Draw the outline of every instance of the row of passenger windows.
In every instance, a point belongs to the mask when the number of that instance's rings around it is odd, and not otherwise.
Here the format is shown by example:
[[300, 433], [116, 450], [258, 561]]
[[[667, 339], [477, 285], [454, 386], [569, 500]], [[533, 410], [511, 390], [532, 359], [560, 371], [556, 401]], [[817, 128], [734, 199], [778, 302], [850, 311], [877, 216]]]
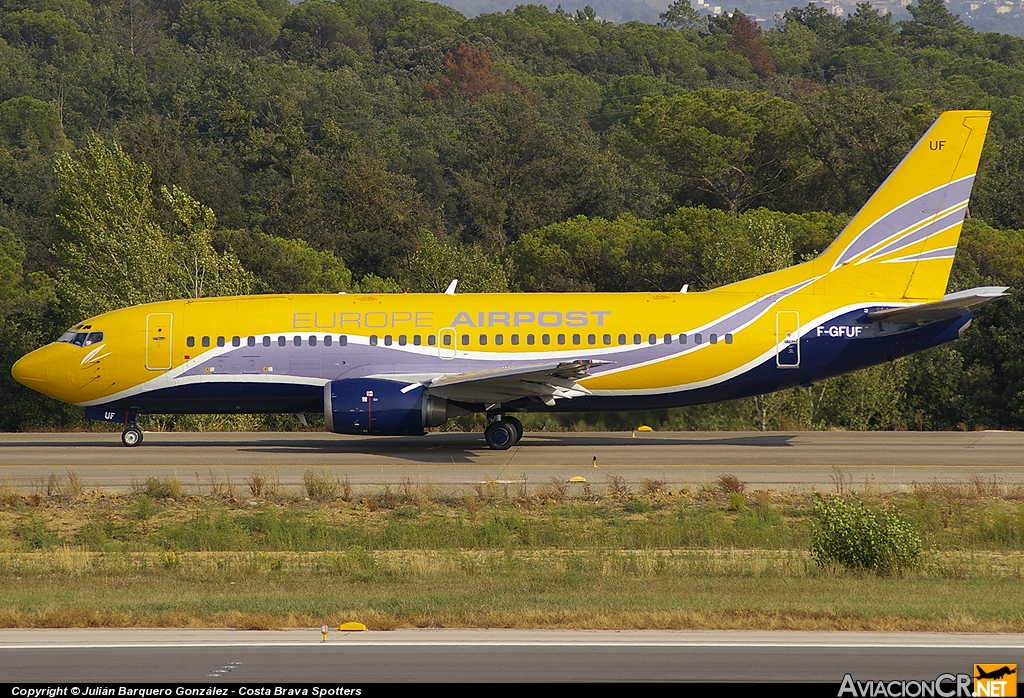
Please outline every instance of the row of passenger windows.
[[[689, 341], [696, 345], [704, 344], [705, 340], [711, 344], [717, 344], [721, 339], [726, 344], [733, 344], [733, 336], [729, 332], [722, 337], [716, 333], [703, 334], [696, 333], [692, 335], [682, 334], [664, 334], [661, 339], [664, 344], [678, 343], [685, 346]], [[305, 343], [315, 347], [322, 341], [323, 346], [332, 346], [336, 343], [333, 335], [326, 335], [321, 339], [314, 335], [304, 338], [298, 334], [291, 338], [292, 346], [301, 346]], [[633, 344], [637, 345], [644, 344], [645, 338], [640, 334], [633, 334], [631, 338], [625, 334], [618, 334], [615, 343], [619, 345]], [[583, 335], [574, 334], [570, 337], [564, 334], [558, 334], [553, 337], [557, 345], [565, 345], [568, 339], [572, 345], [581, 345], [584, 340]], [[276, 344], [282, 347], [289, 345], [288, 336], [278, 336], [275, 341], [271, 336], [264, 336], [259, 343], [266, 348]], [[602, 334], [599, 340], [603, 346], [613, 345], [613, 334]], [[586, 345], [593, 346], [598, 344], [598, 334], [587, 334]], [[505, 335], [497, 334], [492, 337], [495, 346], [505, 345]], [[442, 346], [452, 346], [453, 334], [444, 334], [442, 338]], [[472, 338], [470, 334], [461, 334], [460, 346], [469, 346]], [[510, 345], [519, 346], [521, 339], [519, 334], [513, 334], [508, 337]], [[649, 333], [645, 341], [651, 345], [658, 344], [659, 335]], [[397, 345], [406, 346], [409, 342], [409, 337], [403, 334], [397, 336]], [[413, 346], [421, 346], [424, 338], [417, 333], [411, 337]], [[383, 344], [390, 347], [394, 344], [395, 338], [389, 334], [383, 336]], [[551, 345], [552, 335], [542, 334], [539, 341], [543, 345]], [[478, 341], [482, 347], [489, 343], [489, 334], [479, 334]], [[245, 339], [247, 347], [257, 347], [257, 337], [250, 336]], [[533, 334], [526, 334], [525, 345], [535, 345], [537, 337]], [[200, 339], [202, 348], [211, 347], [211, 337], [204, 336]], [[235, 336], [230, 339], [232, 347], [241, 347], [242, 337]], [[339, 335], [336, 342], [340, 346], [346, 346], [348, 341], [347, 335]], [[226, 337], [219, 336], [214, 339], [218, 347], [226, 347]], [[433, 335], [426, 335], [427, 346], [435, 346], [437, 338]], [[369, 341], [370, 346], [377, 346], [381, 338], [370, 334]], [[185, 340], [188, 347], [196, 347], [196, 337], [190, 336]]]
[[[733, 337], [731, 333], [721, 336], [716, 333], [707, 334], [697, 333], [692, 335], [682, 334], [664, 334], [660, 340], [665, 344], [677, 342], [684, 345], [690, 341], [697, 346], [706, 341], [716, 345], [721, 339], [727, 344], [733, 344]], [[634, 333], [631, 338], [626, 334], [618, 334], [614, 343], [612, 334], [602, 334], [599, 341], [604, 346], [633, 344], [637, 346], [646, 342], [651, 345], [659, 344], [659, 336], [655, 334], [644, 335]], [[560, 334], [554, 336], [555, 344], [565, 345], [569, 339], [573, 345], [582, 345], [584, 340], [583, 335], [577, 334], [570, 335]], [[589, 333], [586, 337], [586, 344], [591, 346], [598, 345], [598, 335]], [[460, 346], [469, 346], [472, 337], [466, 333], [460, 336]], [[553, 336], [548, 334], [542, 334], [539, 341], [543, 345], [551, 345]], [[503, 345], [506, 337], [502, 334], [497, 334], [492, 338], [495, 345]], [[520, 345], [520, 335], [514, 333], [508, 337], [512, 345]], [[533, 345], [537, 342], [534, 334], [527, 334], [524, 341], [528, 345]], [[480, 345], [488, 345], [489, 335], [481, 334], [478, 339]], [[443, 343], [447, 346], [451, 341], [451, 336], [444, 336]], [[390, 336], [385, 336], [385, 344], [389, 344]], [[371, 344], [375, 343], [375, 338], [371, 336]]]
[[[282, 347], [287, 346], [289, 342], [287, 336], [279, 336], [275, 339], [269, 336], [264, 336], [259, 342], [264, 347], [270, 347], [275, 344]], [[333, 346], [335, 342], [334, 336], [327, 335], [322, 338], [323, 346]], [[310, 335], [306, 341], [309, 346], [317, 346], [321, 340], [315, 335]], [[246, 339], [246, 346], [255, 347], [258, 343], [257, 338], [249, 335]], [[303, 336], [297, 335], [292, 338], [293, 346], [302, 346], [304, 342]], [[230, 339], [232, 347], [239, 347], [243, 344], [241, 337], [235, 336]], [[201, 346], [205, 348], [211, 346], [211, 337], [204, 335], [201, 339]], [[346, 346], [348, 342], [347, 335], [339, 335], [336, 343], [340, 346]], [[216, 346], [221, 347], [226, 346], [226, 338], [222, 336], [215, 337]], [[189, 335], [186, 339], [186, 345], [191, 348], [196, 346], [196, 338]]]

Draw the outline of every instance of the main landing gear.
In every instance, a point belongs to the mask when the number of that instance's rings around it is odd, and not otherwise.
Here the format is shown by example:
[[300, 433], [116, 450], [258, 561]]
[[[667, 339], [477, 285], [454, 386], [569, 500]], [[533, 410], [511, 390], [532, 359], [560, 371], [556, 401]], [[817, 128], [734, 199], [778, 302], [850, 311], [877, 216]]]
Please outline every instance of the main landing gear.
[[506, 450], [519, 441], [523, 435], [523, 427], [520, 421], [514, 417], [506, 415], [500, 415], [489, 424], [484, 432], [485, 440], [490, 448], [496, 450]]
[[122, 443], [128, 447], [133, 447], [142, 443], [143, 439], [143, 432], [138, 426], [133, 424], [125, 428], [121, 436]]

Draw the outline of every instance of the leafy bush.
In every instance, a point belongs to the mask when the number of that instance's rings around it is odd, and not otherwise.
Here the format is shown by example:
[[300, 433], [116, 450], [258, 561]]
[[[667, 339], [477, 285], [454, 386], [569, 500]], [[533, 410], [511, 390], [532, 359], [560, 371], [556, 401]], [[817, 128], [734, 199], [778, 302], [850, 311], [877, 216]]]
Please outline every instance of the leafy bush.
[[865, 568], [884, 574], [898, 574], [916, 567], [919, 562], [922, 545], [921, 536], [915, 527], [906, 521], [893, 509], [885, 511], [868, 508], [859, 499], [847, 500], [837, 496], [827, 498], [819, 496], [815, 504], [811, 543], [811, 552], [816, 562], [823, 567], [836, 564], [849, 568]]

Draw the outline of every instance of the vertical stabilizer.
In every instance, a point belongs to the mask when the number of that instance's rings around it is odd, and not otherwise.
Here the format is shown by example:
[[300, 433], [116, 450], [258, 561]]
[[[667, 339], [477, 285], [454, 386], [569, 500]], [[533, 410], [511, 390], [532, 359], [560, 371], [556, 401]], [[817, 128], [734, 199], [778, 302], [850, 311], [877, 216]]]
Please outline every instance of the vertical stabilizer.
[[867, 291], [879, 298], [925, 301], [941, 298], [945, 292], [990, 118], [989, 111], [950, 111], [942, 114], [851, 221], [832, 245], [815, 262], [815, 272], [827, 274], [823, 280], [824, 292], [842, 294]]

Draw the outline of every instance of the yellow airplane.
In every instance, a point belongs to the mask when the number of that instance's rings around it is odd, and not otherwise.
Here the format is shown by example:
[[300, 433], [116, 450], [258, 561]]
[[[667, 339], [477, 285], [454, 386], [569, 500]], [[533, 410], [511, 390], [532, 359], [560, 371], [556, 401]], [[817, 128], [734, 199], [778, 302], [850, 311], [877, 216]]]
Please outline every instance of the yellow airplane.
[[491, 419], [484, 435], [490, 448], [507, 449], [523, 436], [514, 412], [655, 409], [720, 401], [785, 389], [887, 361], [958, 338], [969, 324], [974, 309], [1005, 295], [1005, 287], [986, 287], [944, 295], [990, 117], [987, 111], [952, 111], [944, 112], [825, 252], [811, 261], [705, 292], [531, 294], [454, 294], [455, 281], [444, 294], [269, 295], [167, 301], [127, 308], [91, 318], [14, 364], [13, 376], [23, 384], [55, 398], [85, 407], [87, 417], [126, 424], [121, 440], [131, 447], [143, 439], [135, 421], [140, 413], [303, 413], [323, 410], [326, 428], [340, 434], [417, 435], [456, 414], [484, 411]]

